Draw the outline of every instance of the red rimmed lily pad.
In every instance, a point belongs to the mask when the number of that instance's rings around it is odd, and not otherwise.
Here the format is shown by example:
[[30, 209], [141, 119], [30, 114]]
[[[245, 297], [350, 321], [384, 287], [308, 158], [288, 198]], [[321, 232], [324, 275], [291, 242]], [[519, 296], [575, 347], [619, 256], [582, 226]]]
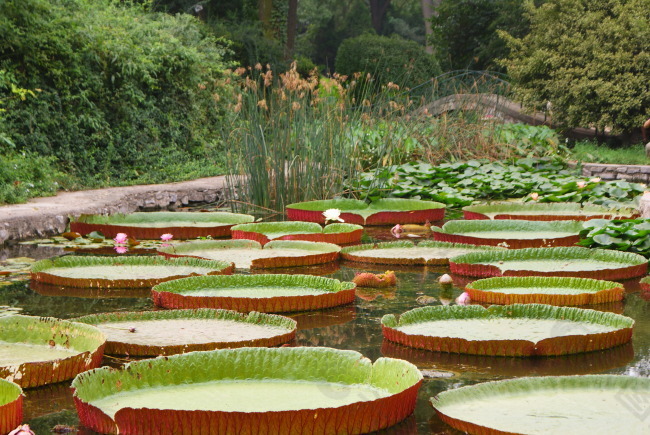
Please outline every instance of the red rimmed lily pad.
[[447, 265], [450, 258], [467, 253], [479, 251], [498, 250], [502, 248], [480, 246], [469, 244], [462, 244], [442, 242], [425, 241], [415, 244], [409, 241], [397, 241], [372, 244], [365, 244], [342, 248], [341, 257], [346, 260], [360, 263], [394, 265]]
[[21, 387], [13, 382], [4, 379], [0, 379], [0, 433], [4, 434], [11, 431], [21, 424], [23, 417], [23, 395]]
[[478, 280], [466, 285], [465, 289], [469, 294], [472, 301], [482, 303], [508, 305], [517, 303], [522, 304], [536, 303], [560, 306], [572, 306], [608, 303], [623, 300], [625, 292], [624, 286], [616, 282], [582, 278], [530, 276], [528, 277], [497, 277]]
[[560, 376], [510, 379], [467, 386], [443, 392], [430, 400], [440, 419], [457, 429], [472, 434], [538, 434], [561, 433], [610, 433], [641, 434], [648, 432], [647, 422], [636, 406], [650, 401], [650, 379], [641, 377], [606, 375], [587, 375], [583, 376]]
[[286, 348], [246, 348], [198, 352], [130, 363], [123, 370], [97, 369], [78, 376], [72, 383], [75, 404], [82, 424], [98, 432], [128, 434], [169, 433], [172, 427], [175, 434], [220, 433], [367, 433], [391, 426], [404, 419], [413, 412], [422, 377], [418, 369], [408, 362], [380, 357], [374, 364], [358, 352], [325, 348]]
[[231, 228], [232, 238], [254, 240], [264, 245], [272, 240], [299, 240], [330, 243], [340, 245], [360, 242], [363, 232], [363, 227], [359, 225], [348, 224], [344, 223], [337, 223], [328, 225], [323, 228], [319, 224], [306, 222], [263, 222], [237, 225]]
[[214, 241], [207, 240], [182, 243], [159, 249], [158, 252], [165, 257], [191, 257], [215, 260], [230, 261], [234, 262], [235, 267], [245, 269], [308, 266], [332, 262], [338, 259], [341, 248], [335, 244], [317, 242], [301, 241], [272, 241], [263, 246], [258, 242], [251, 240], [236, 240]]
[[337, 209], [341, 211], [340, 218], [346, 222], [361, 225], [384, 225], [405, 224], [423, 224], [427, 221], [439, 221], [444, 219], [445, 205], [437, 202], [411, 199], [391, 198], [382, 198], [369, 204], [364, 201], [352, 199], [321, 200], [290, 204], [286, 208], [288, 218], [292, 220], [320, 223], [324, 222], [323, 211], [330, 209]]
[[295, 338], [297, 326], [296, 321], [283, 316], [253, 312], [246, 314], [226, 310], [199, 309], [195, 310], [182, 310], [135, 312], [119, 312], [85, 316], [73, 320], [94, 325], [106, 335], [107, 339], [105, 353], [113, 355], [146, 356], [169, 355], [181, 353], [228, 348], [263, 346], [276, 346], [290, 341]]
[[576, 247], [558, 247], [554, 248], [533, 248], [487, 252], [478, 252], [461, 255], [450, 259], [450, 266], [451, 272], [458, 275], [480, 277], [509, 276], [557, 276], [615, 280], [622, 280], [645, 275], [648, 269], [648, 260], [640, 255], [626, 252]]
[[77, 219], [70, 222], [70, 230], [84, 235], [96, 231], [101, 232], [105, 237], [112, 238], [119, 233], [125, 233], [132, 237], [139, 239], [158, 239], [164, 234], [172, 234], [174, 238], [178, 240], [202, 237], [225, 237], [230, 236], [230, 228], [235, 225], [254, 221], [254, 217], [249, 215], [220, 212], [197, 213], [189, 212], [137, 212], [129, 214], [120, 214], [107, 216], [103, 215], [82, 215]]
[[632, 219], [639, 216], [638, 210], [631, 208], [612, 208], [600, 205], [573, 203], [542, 203], [528, 202], [524, 203], [508, 202], [495, 203], [472, 205], [463, 207], [464, 218], [468, 220], [483, 219], [507, 219], [537, 221], [556, 221], [563, 220], [584, 221], [592, 219]]
[[481, 245], [500, 246], [515, 249], [538, 247], [569, 246], [575, 245], [580, 239], [579, 234], [583, 227], [581, 222], [573, 221], [543, 222], [519, 220], [457, 220], [447, 222], [440, 229], [432, 228], [435, 240], [454, 243], [461, 243]]
[[32, 266], [31, 273], [31, 279], [38, 282], [71, 287], [106, 288], [147, 288], [166, 281], [196, 275], [212, 275], [231, 274], [234, 268], [234, 264], [223, 261], [214, 261], [191, 258], [165, 259], [159, 256], [98, 257], [92, 256], [65, 256], [57, 258], [39, 261]]
[[271, 274], [267, 275], [235, 275], [219, 277], [196, 277], [172, 281], [156, 286], [152, 289], [152, 297], [156, 306], [173, 309], [188, 308], [219, 308], [245, 312], [253, 311], [264, 312], [285, 312], [315, 310], [353, 303], [355, 296], [355, 284], [334, 279], [314, 276]]
[[0, 356], [0, 377], [10, 380], [25, 388], [34, 387], [71, 379], [79, 373], [99, 366], [102, 360], [106, 337], [96, 328], [89, 325], [51, 318], [43, 318], [19, 315], [0, 317]]
[[399, 321], [393, 314], [382, 317], [382, 331], [386, 339], [406, 346], [435, 351], [497, 356], [515, 356], [519, 357], [561, 355], [601, 350], [629, 342], [632, 336], [633, 319], [620, 315], [592, 310], [536, 304], [515, 304], [506, 306], [493, 305], [487, 309], [479, 305], [467, 306], [430, 306], [414, 309], [401, 315]]
[[650, 277], [646, 277], [640, 280], [640, 284], [641, 290], [642, 290], [646, 292], [650, 292]]

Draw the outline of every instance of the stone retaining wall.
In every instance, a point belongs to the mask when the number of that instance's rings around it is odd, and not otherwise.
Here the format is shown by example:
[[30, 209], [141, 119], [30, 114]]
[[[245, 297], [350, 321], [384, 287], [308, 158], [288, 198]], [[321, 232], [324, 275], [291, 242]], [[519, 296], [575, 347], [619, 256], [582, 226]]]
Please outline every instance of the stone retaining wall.
[[650, 166], [646, 165], [623, 165], [607, 164], [585, 163], [582, 166], [582, 175], [589, 177], [599, 177], [603, 180], [607, 181], [612, 180], [624, 180], [633, 182], [650, 183]]

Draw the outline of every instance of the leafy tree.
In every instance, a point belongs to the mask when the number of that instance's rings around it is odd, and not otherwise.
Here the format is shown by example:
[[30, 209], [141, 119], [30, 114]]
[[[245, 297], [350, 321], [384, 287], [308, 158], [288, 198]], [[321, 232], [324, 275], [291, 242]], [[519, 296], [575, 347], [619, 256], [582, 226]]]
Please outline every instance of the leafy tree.
[[531, 22], [531, 32], [522, 38], [504, 34], [512, 53], [505, 64], [517, 87], [518, 93], [525, 105], [534, 109], [543, 109], [551, 102], [553, 119], [568, 127], [595, 127], [601, 130], [611, 128], [615, 131], [638, 128], [650, 113], [650, 8], [647, 0], [550, 0], [538, 7], [526, 2], [527, 15]]

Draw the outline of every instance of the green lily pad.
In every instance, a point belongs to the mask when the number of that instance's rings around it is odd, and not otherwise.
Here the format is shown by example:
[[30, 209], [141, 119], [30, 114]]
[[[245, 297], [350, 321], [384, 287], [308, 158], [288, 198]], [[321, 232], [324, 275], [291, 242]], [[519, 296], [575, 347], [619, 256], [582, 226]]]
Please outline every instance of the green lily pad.
[[198, 352], [130, 363], [122, 370], [103, 368], [87, 372], [77, 377], [72, 384], [74, 400], [83, 425], [101, 433], [128, 433], [165, 432], [172, 428], [179, 428], [175, 433], [294, 433], [366, 433], [394, 425], [413, 412], [422, 376], [415, 366], [404, 361], [380, 357], [374, 364], [355, 351], [303, 347], [299, 348], [246, 348]]
[[583, 434], [608, 433], [642, 434], [648, 432], [647, 421], [639, 411], [641, 404], [650, 403], [650, 379], [641, 377], [604, 375], [588, 375], [584, 376], [565, 376], [521, 378], [479, 384], [446, 391], [431, 399], [431, 403], [442, 420], [459, 430], [470, 433], [512, 433], [539, 434], [560, 433]]
[[23, 393], [21, 387], [15, 383], [0, 378], [0, 433], [8, 433], [13, 430], [22, 423], [23, 413]]
[[272, 240], [301, 240], [339, 244], [346, 244], [359, 242], [363, 233], [363, 227], [359, 225], [341, 223], [328, 225], [323, 228], [319, 224], [306, 222], [265, 222], [263, 223], [254, 223], [237, 225], [232, 227], [231, 230], [233, 239], [244, 239], [255, 240], [263, 244], [267, 243]]

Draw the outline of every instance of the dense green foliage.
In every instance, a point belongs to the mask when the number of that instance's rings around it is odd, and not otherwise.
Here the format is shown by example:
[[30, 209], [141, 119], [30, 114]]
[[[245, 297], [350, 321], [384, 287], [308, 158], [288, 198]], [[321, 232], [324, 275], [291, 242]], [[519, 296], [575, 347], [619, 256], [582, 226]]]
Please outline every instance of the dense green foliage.
[[597, 179], [586, 181], [584, 177], [580, 177], [577, 170], [569, 168], [566, 164], [554, 159], [533, 159], [527, 158], [510, 163], [475, 160], [455, 163], [444, 163], [437, 166], [420, 162], [382, 168], [375, 172], [367, 172], [358, 177], [351, 188], [363, 196], [372, 199], [389, 196], [394, 197], [429, 199], [454, 206], [466, 206], [477, 200], [499, 200], [527, 197], [530, 201], [530, 193], [537, 193], [539, 202], [587, 202], [612, 206], [627, 204], [644, 191], [644, 185], [622, 181], [603, 182]]
[[546, 108], [548, 101], [552, 104], [553, 121], [569, 127], [595, 127], [602, 130], [609, 126], [616, 131], [637, 128], [647, 119], [650, 109], [650, 24], [650, 10], [647, 0], [549, 0], [537, 8], [531, 2], [525, 3], [531, 23], [531, 32], [522, 38], [508, 37], [511, 55], [505, 63], [511, 77], [515, 80], [519, 96], [527, 106], [537, 109]]
[[584, 224], [585, 229], [580, 234], [583, 239], [578, 243], [583, 246], [618, 250], [638, 253], [650, 258], [650, 219], [618, 220], [593, 219]]
[[24, 100], [9, 100], [5, 107], [4, 133], [19, 151], [55, 157], [63, 170], [72, 174], [84, 185], [158, 181], [212, 174], [221, 170], [220, 149], [213, 127], [221, 122], [222, 112], [219, 103], [219, 80], [226, 65], [223, 60], [225, 52], [224, 43], [211, 36], [207, 28], [189, 15], [171, 16], [146, 12], [141, 6], [102, 0], [24, 0], [0, 2], [0, 69], [11, 73], [19, 87], [40, 90], [35, 97]]
[[574, 144], [571, 149], [571, 159], [581, 162], [606, 163], [640, 165], [646, 165], [650, 164], [650, 158], [646, 155], [643, 143], [624, 147], [609, 147], [606, 145], [590, 141], [581, 141]]
[[432, 44], [435, 48], [435, 53], [441, 64], [447, 70], [467, 69], [488, 70], [499, 70], [503, 69], [496, 60], [506, 57], [509, 51], [503, 39], [499, 37], [498, 31], [503, 30], [516, 37], [523, 37], [528, 31], [529, 23], [524, 14], [523, 2], [519, 0], [442, 0], [437, 10], [438, 15], [432, 18], [433, 34], [431, 38]]
[[390, 82], [409, 88], [430, 80], [442, 72], [435, 58], [425, 52], [424, 47], [412, 41], [409, 41], [397, 36], [387, 37], [370, 34], [365, 34], [360, 36], [343, 41], [339, 48], [336, 60], [336, 71], [341, 74], [351, 75], [358, 72], [371, 74], [378, 84], [386, 84]]

